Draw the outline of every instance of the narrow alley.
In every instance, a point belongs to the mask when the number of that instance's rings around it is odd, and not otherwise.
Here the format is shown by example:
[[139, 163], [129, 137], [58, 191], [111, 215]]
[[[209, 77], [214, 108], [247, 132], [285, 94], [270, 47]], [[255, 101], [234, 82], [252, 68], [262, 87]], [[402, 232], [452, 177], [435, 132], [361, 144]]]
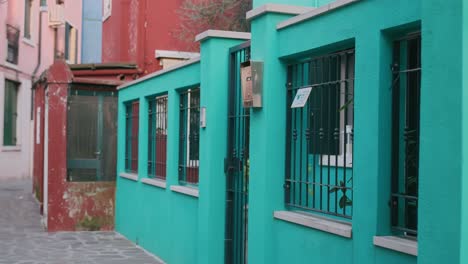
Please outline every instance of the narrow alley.
[[0, 181], [0, 264], [115, 264], [140, 264], [153, 264], [162, 263], [115, 232], [69, 232], [49, 233], [45, 232], [41, 224], [38, 205], [31, 195], [31, 180], [26, 181]]

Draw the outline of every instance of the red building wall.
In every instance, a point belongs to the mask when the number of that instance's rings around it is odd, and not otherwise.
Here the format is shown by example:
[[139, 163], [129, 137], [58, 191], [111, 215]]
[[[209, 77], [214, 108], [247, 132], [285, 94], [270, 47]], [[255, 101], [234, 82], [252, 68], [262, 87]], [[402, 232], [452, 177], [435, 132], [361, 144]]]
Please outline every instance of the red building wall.
[[[95, 85], [107, 85], [113, 89], [123, 83], [139, 76], [138, 70], [123, 67], [116, 69], [108, 69], [102, 66], [94, 66], [101, 69], [89, 69], [73, 70], [63, 61], [56, 61], [44, 74], [42, 78], [35, 87], [35, 97], [34, 101], [35, 123], [34, 128], [35, 140], [33, 187], [39, 201], [44, 205], [44, 168], [46, 163], [48, 167], [48, 173], [47, 226], [49, 231], [100, 230], [112, 230], [114, 224], [115, 182], [67, 182], [67, 107], [69, 85], [74, 83], [87, 84], [91, 91]], [[46, 97], [48, 101], [48, 121], [46, 125], [44, 118]], [[44, 127], [48, 125], [48, 142], [45, 142]], [[48, 147], [48, 156], [44, 157], [45, 143]], [[40, 119], [37, 115], [37, 108], [41, 108], [41, 114]], [[36, 139], [37, 135], [40, 140], [38, 145]]]
[[144, 75], [153, 72], [162, 68], [159, 63], [155, 58], [155, 50], [197, 51], [197, 46], [192, 44], [192, 40], [184, 41], [178, 39], [175, 33], [180, 20], [177, 10], [181, 5], [183, 0], [121, 0], [112, 2], [112, 12], [110, 17], [103, 22], [103, 38], [102, 57], [103, 63], [116, 62], [127, 62], [136, 63], [143, 72]]
[[35, 88], [34, 93], [34, 142], [33, 146], [34, 150], [33, 163], [33, 191], [37, 199], [41, 205], [41, 211], [42, 209], [44, 189], [43, 187], [44, 173], [44, 135], [45, 93], [45, 85], [42, 83]]

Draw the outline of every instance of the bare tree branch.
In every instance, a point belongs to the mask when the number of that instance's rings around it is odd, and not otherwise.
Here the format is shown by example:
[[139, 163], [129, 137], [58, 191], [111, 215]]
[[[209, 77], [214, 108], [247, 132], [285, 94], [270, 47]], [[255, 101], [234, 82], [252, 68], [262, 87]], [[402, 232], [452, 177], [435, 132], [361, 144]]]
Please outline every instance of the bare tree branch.
[[185, 0], [177, 12], [181, 21], [174, 33], [176, 37], [188, 43], [192, 43], [196, 35], [206, 30], [211, 29], [235, 31], [250, 31], [250, 25], [245, 17], [247, 11], [249, 11], [252, 7], [252, 0]]

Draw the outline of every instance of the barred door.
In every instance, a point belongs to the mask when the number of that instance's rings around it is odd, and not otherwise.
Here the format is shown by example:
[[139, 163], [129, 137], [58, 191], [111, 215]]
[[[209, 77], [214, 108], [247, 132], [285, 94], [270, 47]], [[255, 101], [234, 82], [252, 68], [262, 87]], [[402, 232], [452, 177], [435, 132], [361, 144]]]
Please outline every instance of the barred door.
[[250, 59], [250, 41], [235, 47], [230, 50], [230, 75], [228, 111], [228, 121], [227, 156], [225, 162], [225, 172], [227, 177], [226, 208], [225, 251], [225, 264], [243, 264], [247, 263], [247, 255], [248, 197], [249, 175], [249, 140], [250, 110], [243, 108], [241, 90], [240, 65]]
[[98, 181], [114, 181], [116, 173], [116, 146], [117, 136], [116, 132], [117, 126], [116, 120], [117, 110], [117, 97], [115, 92], [107, 87], [92, 87], [102, 89], [99, 91], [89, 91], [78, 85], [72, 85], [68, 98], [67, 127], [67, 181], [75, 182]]

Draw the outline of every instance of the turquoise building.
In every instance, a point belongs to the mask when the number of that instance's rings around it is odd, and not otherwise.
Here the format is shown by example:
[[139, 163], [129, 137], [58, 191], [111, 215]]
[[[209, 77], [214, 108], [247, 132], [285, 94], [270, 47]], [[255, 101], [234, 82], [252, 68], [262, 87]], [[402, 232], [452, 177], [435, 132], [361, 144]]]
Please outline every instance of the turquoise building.
[[290, 0], [254, 0], [253, 9], [247, 14], [252, 26], [251, 34], [210, 30], [196, 36], [201, 45], [201, 56], [169, 69], [157, 72], [119, 88], [116, 230], [169, 264], [192, 263], [206, 264], [237, 263], [417, 264], [468, 264], [468, 54], [468, 6], [464, 0]]

